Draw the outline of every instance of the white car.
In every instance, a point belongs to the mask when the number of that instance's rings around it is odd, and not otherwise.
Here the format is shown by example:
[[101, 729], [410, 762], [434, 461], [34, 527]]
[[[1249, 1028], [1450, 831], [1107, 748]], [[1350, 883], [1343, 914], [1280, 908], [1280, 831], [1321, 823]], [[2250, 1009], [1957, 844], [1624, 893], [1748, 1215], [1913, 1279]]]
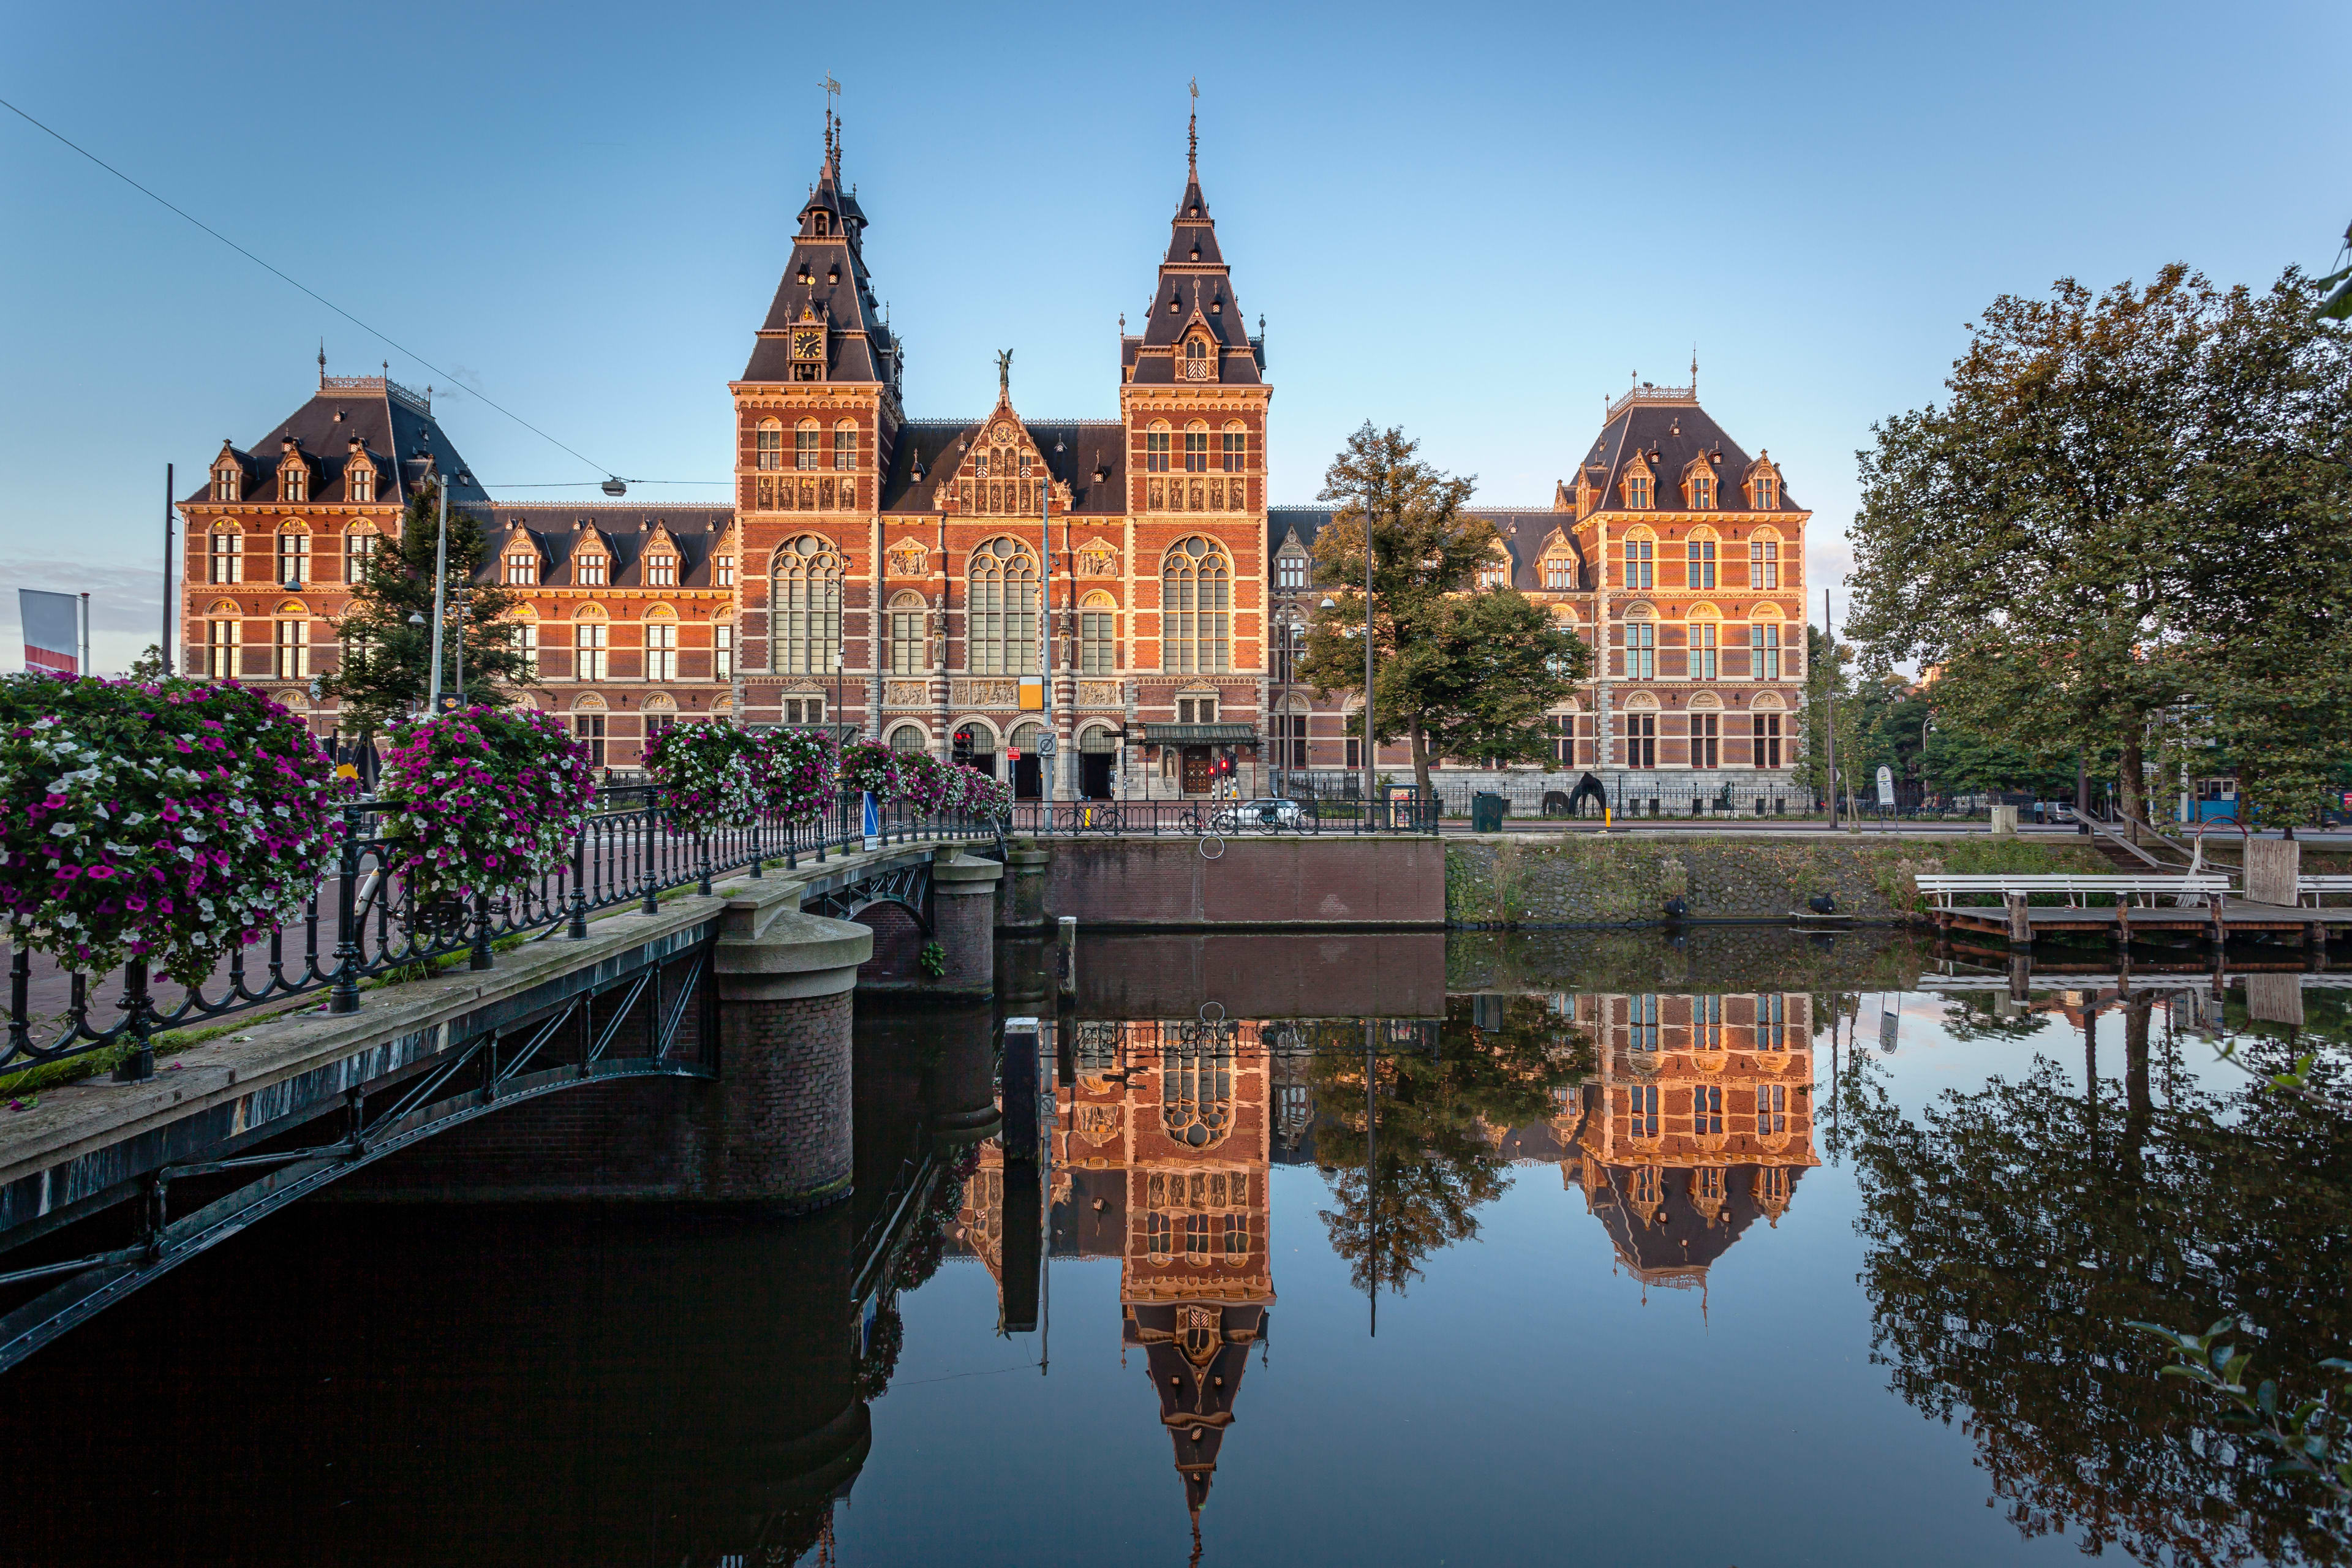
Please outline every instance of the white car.
[[1296, 829], [1306, 826], [1309, 816], [1298, 802], [1286, 798], [1268, 797], [1233, 804], [1219, 809], [1211, 818], [1212, 830], [1222, 833]]

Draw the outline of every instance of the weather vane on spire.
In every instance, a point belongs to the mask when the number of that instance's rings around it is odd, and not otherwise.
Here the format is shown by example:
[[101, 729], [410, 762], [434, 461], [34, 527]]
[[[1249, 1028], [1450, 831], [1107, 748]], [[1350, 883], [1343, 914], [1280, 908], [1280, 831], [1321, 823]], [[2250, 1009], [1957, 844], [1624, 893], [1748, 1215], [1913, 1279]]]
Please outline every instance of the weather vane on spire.
[[837, 176], [836, 110], [835, 102], [842, 90], [840, 84], [827, 73], [821, 83], [821, 89], [826, 95], [826, 125], [825, 137], [826, 161], [829, 166], [834, 166]]
[[1192, 105], [1188, 129], [1188, 173], [1197, 175], [1197, 103], [1199, 95], [1197, 80], [1194, 77], [1188, 84]]

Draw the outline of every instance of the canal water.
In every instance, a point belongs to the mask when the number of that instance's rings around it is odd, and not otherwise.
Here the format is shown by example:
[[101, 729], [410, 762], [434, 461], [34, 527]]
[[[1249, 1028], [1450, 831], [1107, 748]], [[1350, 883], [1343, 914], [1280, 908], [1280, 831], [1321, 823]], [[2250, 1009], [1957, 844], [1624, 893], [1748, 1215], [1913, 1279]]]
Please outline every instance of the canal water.
[[[2216, 994], [2194, 976], [2037, 973], [2021, 998], [2008, 975], [1938, 961], [1899, 934], [1703, 932], [1100, 938], [1081, 946], [1077, 1005], [1055, 1016], [1038, 948], [1007, 946], [997, 1008], [860, 1019], [856, 1197], [793, 1221], [636, 1206], [416, 1205], [346, 1198], [301, 1205], [194, 1262], [0, 1379], [7, 1563], [1242, 1564], [1570, 1563], [1702, 1565], [2347, 1562], [2342, 1524], [2226, 1438], [2210, 1404], [2168, 1378], [2135, 1318], [2189, 1327], [2245, 1312], [2263, 1369], [2297, 1392], [2352, 1342], [2352, 1131], [2322, 1108], [2253, 1085], [2305, 1050], [2337, 1075], [2352, 1032], [2327, 975], [2253, 974]], [[1040, 1017], [1034, 1142], [1013, 1147], [964, 1105], [1008, 1015]]]

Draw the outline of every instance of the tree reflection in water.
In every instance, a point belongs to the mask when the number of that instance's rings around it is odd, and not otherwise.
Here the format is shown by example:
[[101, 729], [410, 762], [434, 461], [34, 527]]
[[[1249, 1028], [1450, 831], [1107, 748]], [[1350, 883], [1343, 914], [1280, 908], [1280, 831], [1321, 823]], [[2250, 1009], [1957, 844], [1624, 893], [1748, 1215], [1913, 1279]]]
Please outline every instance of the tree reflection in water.
[[[1370, 1290], [1381, 1284], [1401, 1294], [1429, 1255], [1478, 1235], [1476, 1210], [1506, 1191], [1513, 1178], [1499, 1137], [1510, 1128], [1542, 1122], [1559, 1114], [1567, 1092], [1592, 1072], [1592, 1048], [1583, 1034], [1549, 1008], [1544, 996], [1450, 996], [1433, 1052], [1398, 1048], [1376, 1037], [1372, 1056], [1318, 1052], [1309, 1071], [1314, 1102], [1323, 1112], [1315, 1142], [1317, 1163], [1330, 1184], [1334, 1206], [1319, 1212], [1336, 1251], [1349, 1261], [1356, 1289]], [[1368, 1106], [1367, 1059], [1373, 1063], [1374, 1080]]]
[[[1923, 1413], [1965, 1425], [2000, 1502], [2022, 1535], [2073, 1532], [2089, 1555], [2114, 1545], [2144, 1563], [2352, 1562], [2343, 1519], [2321, 1516], [2305, 1482], [2266, 1478], [2267, 1458], [2229, 1436], [2209, 1395], [2160, 1375], [2161, 1348], [2126, 1324], [2137, 1318], [2200, 1330], [2226, 1314], [2245, 1314], [2263, 1330], [2257, 1362], [2287, 1400], [2315, 1391], [2315, 1363], [2352, 1345], [2352, 1128], [2323, 1108], [2242, 1082], [2201, 1089], [2183, 1070], [2182, 1051], [2210, 1048], [2162, 1029], [2152, 1043], [2153, 1001], [2108, 997], [2108, 1010], [2067, 1009], [2084, 1038], [2086, 1071], [2078, 1078], [2039, 1053], [2021, 1077], [1942, 1096], [1915, 1117], [1895, 1104], [1885, 1072], [1861, 1052], [1839, 1087], [1861, 1194], [1865, 1287], [1874, 1309], [1874, 1358], [1891, 1368], [1894, 1389]], [[2099, 1075], [2100, 1035], [2122, 1015], [2122, 1080]], [[2259, 1040], [2248, 1049], [2249, 1064], [2292, 1059], [2292, 1045]]]

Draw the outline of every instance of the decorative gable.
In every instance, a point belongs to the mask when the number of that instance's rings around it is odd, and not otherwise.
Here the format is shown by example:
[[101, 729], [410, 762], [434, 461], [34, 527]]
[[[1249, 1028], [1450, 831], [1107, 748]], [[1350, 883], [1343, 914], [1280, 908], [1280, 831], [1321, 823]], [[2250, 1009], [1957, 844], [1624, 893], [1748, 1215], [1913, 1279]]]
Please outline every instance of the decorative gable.
[[1694, 458], [1684, 468], [1680, 482], [1685, 508], [1702, 511], [1715, 510], [1719, 504], [1717, 468], [1721, 462], [1720, 449]]
[[217, 503], [243, 500], [247, 476], [243, 459], [228, 440], [225, 440], [221, 451], [213, 464], [211, 499]]
[[929, 574], [929, 550], [919, 539], [908, 535], [892, 542], [886, 551], [887, 569], [890, 576], [905, 578], [923, 577]]
[[1628, 510], [1650, 510], [1655, 505], [1655, 473], [1645, 455], [1636, 449], [1625, 465], [1620, 476], [1620, 504]]
[[311, 461], [301, 452], [297, 438], [289, 435], [281, 439], [282, 455], [278, 466], [278, 500], [286, 502], [306, 502], [310, 497], [314, 470]]
[[951, 476], [939, 484], [938, 509], [958, 516], [1035, 518], [1040, 509], [1039, 487], [1046, 485], [1055, 510], [1066, 513], [1073, 501], [1068, 485], [1052, 477], [1042, 452], [1007, 401], [1002, 397], [997, 409], [961, 449]]
[[376, 501], [381, 469], [359, 436], [350, 437], [344, 467], [345, 479], [345, 500], [355, 503], [371, 504]]

